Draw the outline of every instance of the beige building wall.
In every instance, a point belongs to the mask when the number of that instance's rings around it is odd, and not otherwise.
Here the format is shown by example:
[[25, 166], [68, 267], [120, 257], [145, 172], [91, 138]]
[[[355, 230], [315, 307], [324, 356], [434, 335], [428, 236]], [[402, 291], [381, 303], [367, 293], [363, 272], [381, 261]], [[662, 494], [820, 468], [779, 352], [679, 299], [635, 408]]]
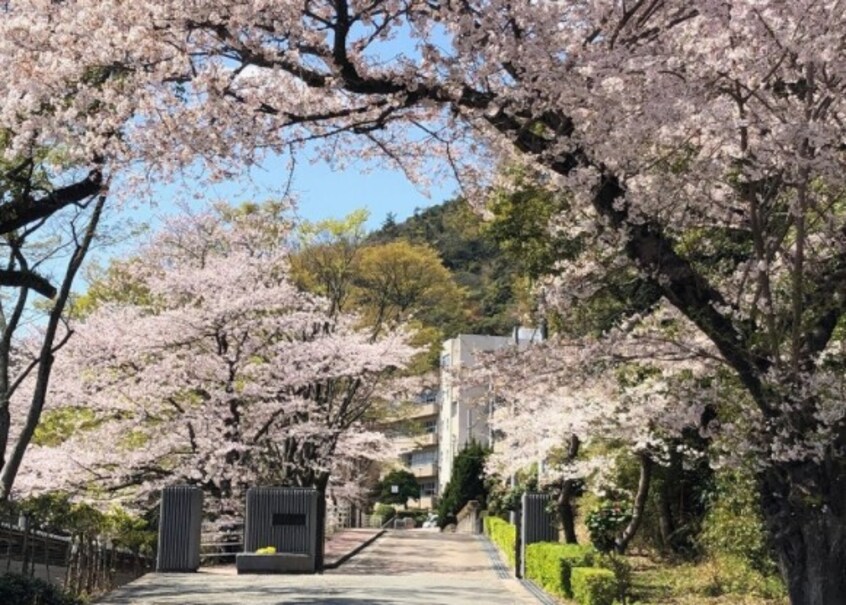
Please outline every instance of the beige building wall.
[[512, 336], [460, 335], [443, 343], [441, 359], [441, 401], [439, 419], [438, 492], [442, 493], [451, 476], [454, 459], [466, 444], [474, 440], [486, 446], [491, 444], [489, 420], [492, 402], [486, 399], [483, 387], [460, 387], [457, 383], [457, 376], [461, 369], [475, 365], [478, 353], [492, 351], [516, 344], [522, 346], [543, 340], [539, 330], [531, 328], [517, 328]]
[[410, 500], [406, 503], [406, 508], [432, 508], [435, 504], [438, 491], [438, 430], [439, 398], [437, 389], [421, 393], [417, 400], [404, 407], [402, 415], [389, 424], [386, 430], [390, 433], [394, 433], [393, 441], [399, 452], [398, 465], [414, 474], [421, 489], [421, 497], [418, 501]]

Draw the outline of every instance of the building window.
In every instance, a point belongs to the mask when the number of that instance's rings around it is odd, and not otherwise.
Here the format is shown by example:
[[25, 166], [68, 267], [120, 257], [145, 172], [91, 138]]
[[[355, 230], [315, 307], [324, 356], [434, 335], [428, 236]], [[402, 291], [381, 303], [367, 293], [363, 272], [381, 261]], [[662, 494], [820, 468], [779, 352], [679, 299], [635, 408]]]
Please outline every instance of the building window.
[[420, 483], [420, 490], [421, 496], [426, 497], [433, 496], [437, 494], [437, 483], [434, 481], [426, 481]]
[[424, 422], [423, 425], [424, 432], [428, 434], [436, 434], [438, 431], [438, 419], [429, 419]]
[[434, 389], [425, 389], [420, 395], [418, 399], [419, 403], [424, 404], [431, 404], [437, 402], [438, 394], [438, 390]]
[[422, 450], [422, 451], [411, 452], [410, 466], [421, 466], [433, 464], [436, 462], [436, 450]]

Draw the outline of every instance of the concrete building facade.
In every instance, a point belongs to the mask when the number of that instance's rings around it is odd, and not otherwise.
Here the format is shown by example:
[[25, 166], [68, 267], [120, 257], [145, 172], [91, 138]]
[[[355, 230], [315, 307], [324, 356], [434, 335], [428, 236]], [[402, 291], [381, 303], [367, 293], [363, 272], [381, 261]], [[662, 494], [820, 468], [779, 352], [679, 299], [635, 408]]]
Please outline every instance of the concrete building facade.
[[473, 440], [486, 446], [491, 446], [491, 437], [488, 419], [493, 410], [493, 402], [486, 399], [482, 387], [463, 387], [458, 384], [457, 376], [461, 368], [471, 367], [476, 364], [478, 353], [492, 351], [514, 345], [523, 346], [533, 342], [539, 342], [543, 339], [540, 330], [531, 328], [516, 328], [511, 336], [495, 336], [462, 334], [443, 343], [441, 358], [441, 401], [438, 424], [439, 435], [438, 472], [438, 491], [442, 492], [450, 478], [454, 459], [465, 445]]
[[402, 415], [389, 424], [388, 431], [400, 453], [398, 461], [402, 467], [410, 471], [416, 478], [420, 487], [421, 498], [417, 501], [409, 500], [406, 508], [431, 508], [435, 505], [438, 492], [438, 455], [439, 437], [438, 433], [439, 393], [438, 389], [426, 389], [411, 402], [402, 408]]

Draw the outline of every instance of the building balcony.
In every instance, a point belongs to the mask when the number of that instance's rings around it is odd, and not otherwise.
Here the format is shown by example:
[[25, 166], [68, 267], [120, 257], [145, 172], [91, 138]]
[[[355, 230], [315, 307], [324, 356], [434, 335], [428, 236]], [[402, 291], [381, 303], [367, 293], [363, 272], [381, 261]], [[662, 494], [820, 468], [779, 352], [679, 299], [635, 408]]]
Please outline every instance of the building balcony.
[[439, 411], [437, 403], [427, 403], [425, 404], [417, 404], [408, 407], [407, 412], [408, 412], [405, 418], [410, 419], [418, 419], [438, 415]]
[[421, 495], [420, 500], [410, 499], [408, 500], [405, 505], [401, 505], [403, 510], [409, 510], [432, 509], [436, 503], [436, 497], [432, 495]]
[[410, 471], [416, 478], [433, 477], [437, 475], [437, 465], [433, 463], [428, 464], [424, 464], [414, 465], [409, 468]]
[[419, 501], [414, 501], [418, 508], [425, 509], [432, 509], [434, 505], [434, 496], [421, 496]]
[[419, 422], [431, 418], [437, 418], [439, 411], [439, 407], [437, 403], [427, 403], [423, 404], [412, 404], [404, 405], [396, 409], [389, 411], [381, 424], [388, 426], [398, 423]]
[[437, 432], [432, 432], [418, 435], [411, 438], [418, 447], [434, 446], [438, 444], [438, 436]]
[[438, 445], [437, 433], [431, 434], [423, 434], [412, 436], [405, 436], [395, 437], [390, 440], [401, 454], [407, 454], [417, 450], [424, 449]]

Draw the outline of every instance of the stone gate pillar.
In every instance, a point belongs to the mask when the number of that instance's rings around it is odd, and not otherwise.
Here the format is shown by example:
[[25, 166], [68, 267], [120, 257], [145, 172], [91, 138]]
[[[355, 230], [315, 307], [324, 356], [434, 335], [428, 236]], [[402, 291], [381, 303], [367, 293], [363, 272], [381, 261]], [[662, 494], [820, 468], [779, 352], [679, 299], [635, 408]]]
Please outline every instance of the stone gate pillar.
[[184, 486], [164, 487], [161, 496], [156, 570], [160, 572], [196, 572], [200, 565], [200, 546], [203, 505], [203, 494], [199, 488]]

